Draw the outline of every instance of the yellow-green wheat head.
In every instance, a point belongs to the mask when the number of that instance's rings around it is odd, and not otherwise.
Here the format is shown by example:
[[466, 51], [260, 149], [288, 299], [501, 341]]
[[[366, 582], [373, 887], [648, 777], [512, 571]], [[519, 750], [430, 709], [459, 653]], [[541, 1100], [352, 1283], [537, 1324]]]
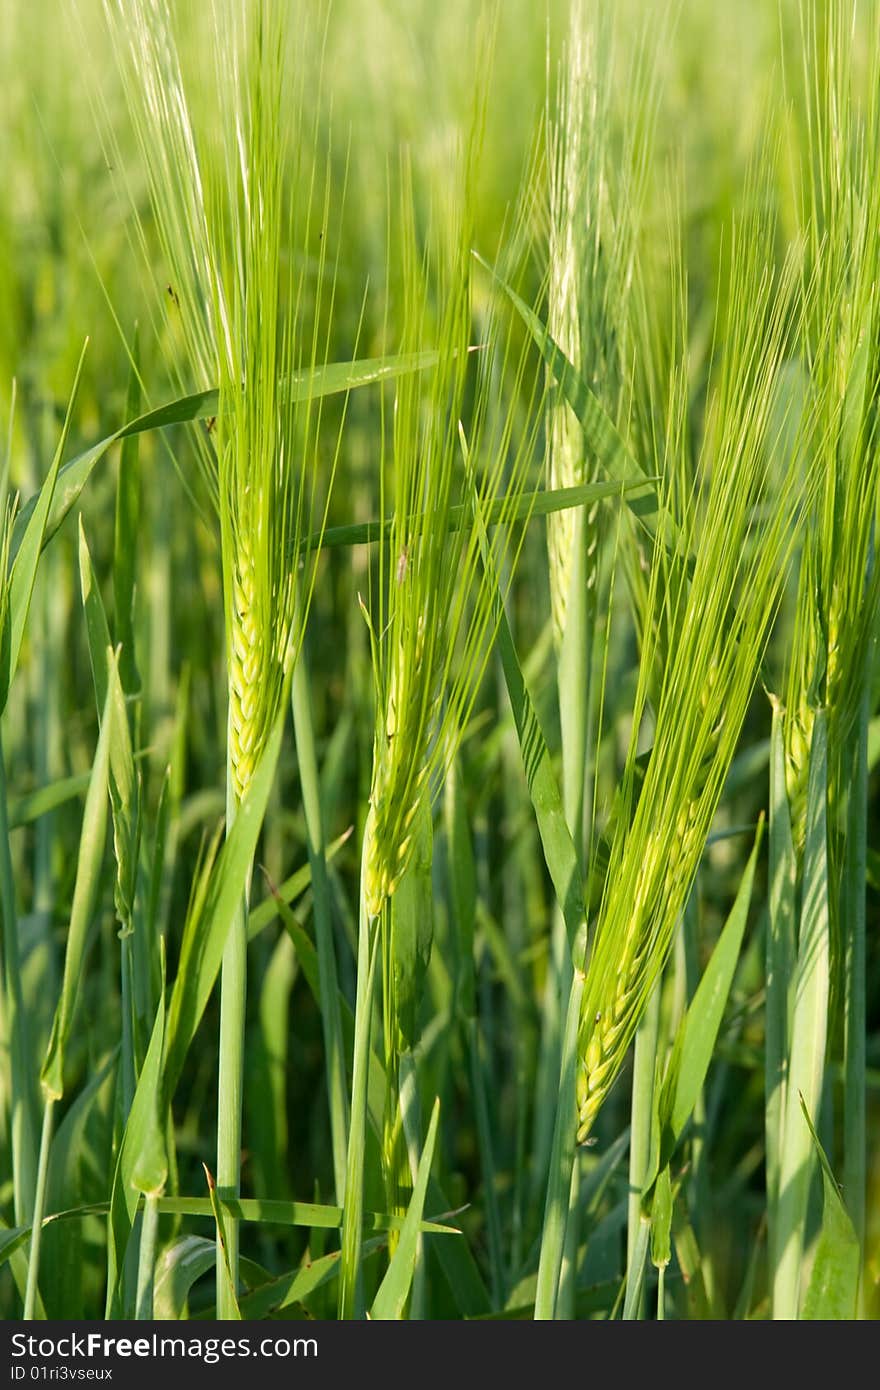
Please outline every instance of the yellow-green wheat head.
[[[873, 536], [880, 485], [880, 445], [877, 402], [880, 397], [880, 189], [877, 177], [880, 135], [880, 13], [875, 6], [853, 8], [836, 2], [825, 6], [806, 6], [802, 12], [807, 75], [799, 141], [796, 150], [806, 247], [802, 292], [805, 303], [801, 349], [806, 395], [802, 429], [804, 447], [816, 471], [816, 488], [802, 554], [785, 712], [786, 770], [796, 848], [803, 850], [809, 753], [815, 707], [822, 704], [827, 711], [833, 822], [838, 794], [844, 793], [849, 771], [843, 764], [848, 739], [857, 715], [865, 658], [875, 630], [880, 599], [880, 579], [873, 557]], [[861, 73], [853, 55], [862, 41], [870, 59], [866, 73]], [[871, 23], [871, 32], [863, 34], [855, 21]]]
[[[616, 823], [598, 916], [587, 964], [579, 1040], [578, 1115], [580, 1139], [586, 1138], [617, 1074], [672, 943], [674, 929], [691, 888], [736, 746], [783, 586], [799, 490], [795, 459], [785, 469], [786, 506], [769, 505], [780, 430], [775, 410], [792, 291], [790, 272], [777, 284], [767, 268], [773, 229], [756, 215], [736, 230], [731, 255], [729, 304], [719, 326], [719, 347], [711, 380], [692, 502], [685, 506], [675, 480], [683, 461], [670, 459], [663, 493], [683, 549], [672, 554], [658, 541], [653, 555], [635, 721], [623, 782], [625, 810]], [[653, 725], [653, 742], [640, 783], [639, 739]], [[686, 431], [673, 427], [668, 437], [683, 439]]]
[[219, 385], [219, 414], [198, 436], [202, 480], [220, 519], [229, 697], [228, 734], [230, 780], [236, 802], [243, 797], [279, 706], [286, 671], [298, 652], [314, 581], [317, 550], [306, 549], [319, 497], [326, 503], [336, 458], [320, 480], [316, 460], [321, 403], [309, 391], [310, 374], [326, 357], [322, 299], [333, 299], [322, 286], [334, 278], [328, 267], [326, 151], [308, 98], [314, 60], [309, 47], [316, 13], [323, 9], [280, 0], [211, 0], [205, 11], [214, 40], [203, 49], [182, 46], [168, 0], [105, 0], [126, 76], [126, 88], [148, 180], [152, 212], [169, 279], [164, 304], [183, 345], [184, 370], [197, 387]]

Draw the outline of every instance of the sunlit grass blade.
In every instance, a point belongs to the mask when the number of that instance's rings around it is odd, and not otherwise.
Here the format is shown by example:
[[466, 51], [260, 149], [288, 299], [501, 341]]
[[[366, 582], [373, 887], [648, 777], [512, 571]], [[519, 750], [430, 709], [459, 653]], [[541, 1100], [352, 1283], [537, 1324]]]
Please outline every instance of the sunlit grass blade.
[[860, 1243], [852, 1221], [846, 1209], [826, 1155], [819, 1141], [805, 1104], [801, 1098], [803, 1112], [822, 1171], [823, 1189], [823, 1217], [809, 1282], [804, 1295], [801, 1317], [805, 1320], [854, 1320], [857, 1315], [860, 1269]]
[[[265, 897], [250, 911], [248, 921], [249, 940], [252, 940], [269, 926], [281, 913], [282, 906], [288, 906], [307, 892], [311, 885], [311, 866], [307, 864], [277, 886], [270, 883]], [[325, 861], [331, 864], [352, 835], [350, 827], [327, 846], [325, 852]]]
[[862, 677], [862, 692], [849, 750], [852, 775], [847, 798], [847, 819], [845, 836], [841, 914], [846, 926], [844, 950], [844, 1188], [846, 1204], [862, 1253], [865, 1245], [866, 1221], [867, 1156], [866, 1049], [868, 996], [866, 906], [868, 820], [868, 732], [871, 702], [871, 689], [876, 637], [872, 636], [866, 647]]
[[492, 614], [498, 648], [521, 751], [526, 779], [540, 834], [545, 858], [568, 933], [569, 945], [573, 948], [584, 923], [586, 898], [579, 857], [566, 820], [559, 784], [548, 753], [545, 739], [521, 669], [505, 611], [492, 552], [488, 541], [484, 512], [479, 498], [474, 491], [472, 501], [486, 583], [492, 596]]
[[[35, 1131], [35, 1097], [29, 1029], [22, 982], [21, 949], [9, 839], [5, 761], [0, 747], [0, 909], [3, 921], [4, 1024], [10, 1055], [10, 1107], [14, 1206], [17, 1221], [32, 1217], [38, 1177]], [[37, 496], [30, 517], [21, 530], [20, 544], [13, 551], [14, 527], [10, 530], [12, 513], [5, 499], [8, 475], [8, 460], [4, 465], [2, 532], [0, 590], [0, 713], [5, 709], [20, 657], [47, 522], [72, 421], [87, 343], [79, 360], [61, 434], [49, 471]], [[36, 1291], [31, 1289], [31, 1304]]]
[[[139, 687], [140, 682], [135, 653], [135, 599], [137, 574], [140, 472], [139, 461], [139, 436], [133, 433], [123, 439], [119, 457], [115, 515], [113, 564], [114, 630], [117, 642], [121, 645], [120, 664], [120, 678], [125, 692], [132, 695]], [[132, 360], [125, 405], [125, 417], [130, 420], [137, 418], [141, 410], [141, 391], [139, 337], [136, 330], [132, 350]]]
[[31, 1066], [31, 1046], [22, 983], [19, 933], [15, 894], [15, 883], [9, 839], [10, 826], [7, 811], [7, 781], [4, 754], [0, 743], [0, 908], [3, 924], [3, 964], [5, 1041], [9, 1054], [9, 1122], [15, 1220], [20, 1225], [32, 1215], [36, 1184], [37, 1155], [36, 1124], [37, 1100]]
[[10, 830], [29, 824], [86, 792], [88, 788], [90, 773], [82, 773], [71, 777], [65, 778], [17, 797], [10, 801], [8, 811], [9, 826]]
[[135, 765], [129, 719], [121, 677], [123, 657], [110, 661], [111, 647], [107, 617], [94, 572], [83, 525], [80, 518], [79, 554], [80, 577], [92, 672], [99, 713], [105, 707], [109, 693], [113, 701], [109, 772], [109, 787], [113, 824], [113, 842], [116, 871], [114, 899], [120, 931], [121, 951], [122, 1045], [120, 1099], [122, 1116], [127, 1115], [133, 1094], [137, 1068], [138, 1045], [135, 1012], [134, 903], [136, 888], [140, 834], [140, 786]]

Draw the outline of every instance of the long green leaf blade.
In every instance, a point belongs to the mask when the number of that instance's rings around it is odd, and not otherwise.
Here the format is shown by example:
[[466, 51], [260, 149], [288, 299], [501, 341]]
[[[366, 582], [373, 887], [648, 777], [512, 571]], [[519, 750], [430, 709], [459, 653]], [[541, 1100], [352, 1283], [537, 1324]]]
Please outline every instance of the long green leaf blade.
[[660, 1101], [660, 1115], [663, 1132], [661, 1143], [660, 1166], [665, 1167], [691, 1115], [706, 1078], [738, 962], [748, 916], [756, 866], [763, 833], [763, 819], [759, 824], [752, 851], [741, 879], [734, 903], [708, 964], [681, 1025], [682, 1041], [673, 1053], [675, 1064], [666, 1075]]
[[630, 508], [651, 535], [672, 531], [672, 524], [668, 514], [662, 511], [657, 491], [634, 457], [609, 415], [534, 311], [482, 257], [473, 253], [508, 297], [531, 335], [554, 379], [561, 394], [570, 406], [583, 429], [587, 446], [609, 477], [619, 485], [636, 485], [637, 491], [626, 496]]
[[228, 930], [239, 908], [265, 814], [280, 752], [286, 703], [285, 699], [243, 801], [237, 811], [234, 824], [224, 844], [209, 885], [207, 899], [202, 910], [191, 924], [181, 948], [181, 959], [169, 1006], [166, 1062], [164, 1082], [169, 1100], [180, 1074], [184, 1059], [218, 975]]
[[80, 383], [88, 340], [86, 340], [77, 367], [61, 434], [49, 472], [39, 493], [17, 518], [13, 530], [11, 550], [12, 566], [9, 584], [9, 611], [10, 639], [8, 651], [8, 667], [3, 673], [0, 682], [0, 710], [4, 707], [17, 666], [35, 582], [39, 558], [50, 523], [51, 512], [60, 470], [61, 461], [67, 442]]

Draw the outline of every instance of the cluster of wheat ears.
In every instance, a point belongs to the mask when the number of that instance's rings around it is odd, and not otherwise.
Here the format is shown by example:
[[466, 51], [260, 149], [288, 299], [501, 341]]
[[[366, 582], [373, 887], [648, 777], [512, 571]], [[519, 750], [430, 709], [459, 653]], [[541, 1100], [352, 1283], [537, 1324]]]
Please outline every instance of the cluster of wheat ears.
[[[854, 1317], [877, 1310], [876, 1033], [870, 780], [878, 754], [874, 652], [880, 609], [874, 538], [880, 482], [880, 7], [872, 0], [750, 0], [734, 18], [705, 3], [454, 4], [445, 20], [426, 7], [268, 0], [72, 0], [63, 34], [9, 23], [0, 58], [9, 82], [0, 121], [19, 160], [28, 233], [0, 211], [0, 361], [10, 423], [0, 487], [2, 1050], [0, 1149], [0, 1300], [11, 1316], [216, 1317], [679, 1316]], [[93, 71], [77, 115], [34, 76], [51, 46]], [[80, 309], [94, 317], [59, 430], [56, 397], [80, 330]], [[731, 41], [752, 81], [720, 76]], [[738, 1211], [725, 1228], [715, 1186]]]

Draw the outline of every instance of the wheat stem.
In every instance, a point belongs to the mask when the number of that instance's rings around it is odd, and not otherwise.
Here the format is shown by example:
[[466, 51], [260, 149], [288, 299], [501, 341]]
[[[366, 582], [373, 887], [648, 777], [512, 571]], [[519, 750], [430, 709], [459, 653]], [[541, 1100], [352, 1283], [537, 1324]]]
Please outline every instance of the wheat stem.
[[[660, 1029], [660, 987], [659, 979], [653, 990], [635, 1039], [631, 1104], [629, 1174], [629, 1193], [627, 1211], [627, 1297], [631, 1281], [635, 1278], [635, 1257], [640, 1232], [642, 1191], [648, 1171], [650, 1157], [653, 1098]], [[635, 1304], [637, 1317], [643, 1316], [645, 1299], [643, 1287]]]
[[27, 1321], [33, 1320], [38, 1297], [38, 1287], [43, 1221], [45, 1213], [49, 1165], [54, 1119], [55, 1099], [47, 1096], [44, 1106], [33, 1213], [23, 1317]]
[[364, 1196], [364, 1151], [366, 1135], [370, 1039], [376, 966], [379, 953], [379, 934], [376, 921], [367, 911], [365, 882], [370, 851], [371, 820], [368, 816], [362, 853], [354, 1043], [351, 1100], [351, 1116], [348, 1141], [339, 1285], [338, 1312], [339, 1319], [350, 1319], [362, 1316], [363, 1307], [360, 1269]]
[[349, 1114], [338, 984], [325, 850], [325, 842], [320, 783], [313, 730], [309, 672], [304, 653], [300, 653], [292, 676], [292, 706], [314, 905], [314, 916], [321, 998], [321, 1019], [324, 1044], [336, 1200], [340, 1202], [345, 1185], [346, 1151]]
[[[223, 954], [221, 979], [217, 1138], [217, 1194], [220, 1199], [238, 1199], [241, 1189], [242, 1111], [247, 983], [247, 900], [251, 874], [249, 870], [244, 896], [230, 928]], [[217, 1231], [216, 1282], [216, 1306], [218, 1319], [237, 1319], [234, 1294], [237, 1287], [239, 1248], [239, 1222], [228, 1215], [225, 1222], [226, 1257], [222, 1248], [221, 1233]], [[227, 835], [232, 828], [237, 809], [231, 751], [227, 790]], [[227, 1271], [227, 1257], [232, 1283]]]

